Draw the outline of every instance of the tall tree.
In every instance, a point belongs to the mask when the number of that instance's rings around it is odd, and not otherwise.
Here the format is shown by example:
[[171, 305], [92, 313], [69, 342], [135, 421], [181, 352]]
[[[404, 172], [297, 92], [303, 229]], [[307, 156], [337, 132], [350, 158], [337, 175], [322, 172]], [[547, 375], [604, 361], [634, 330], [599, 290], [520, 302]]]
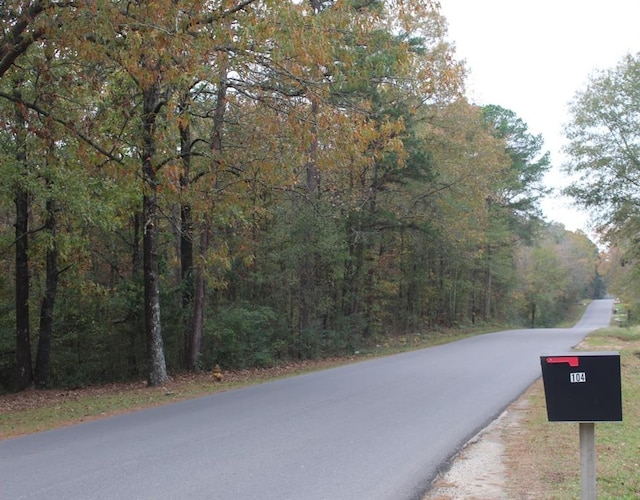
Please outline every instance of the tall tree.
[[[36, 355], [35, 378], [36, 385], [41, 388], [45, 388], [50, 385], [51, 373], [51, 347], [53, 335], [53, 320], [56, 296], [58, 291], [58, 281], [59, 271], [58, 267], [57, 214], [58, 209], [55, 195], [53, 194], [51, 172], [56, 168], [56, 148], [53, 121], [45, 119], [42, 124], [49, 129], [48, 133], [40, 134], [43, 139], [45, 151], [44, 170], [46, 196], [43, 227], [47, 239], [45, 255], [45, 283], [43, 296], [41, 301], [37, 351]], [[41, 73], [42, 87], [51, 87], [53, 83], [51, 68], [54, 58], [53, 50], [45, 43], [44, 54], [44, 68]], [[45, 93], [51, 100], [55, 99], [50, 92]]]
[[22, 103], [21, 83], [17, 82], [14, 88], [15, 107], [15, 161], [23, 173], [16, 182], [14, 198], [16, 210], [15, 235], [16, 248], [15, 257], [16, 343], [16, 361], [18, 388], [25, 389], [31, 384], [33, 377], [31, 351], [29, 301], [30, 277], [28, 246], [29, 228], [30, 196], [26, 180], [29, 174], [26, 120], [26, 109]]
[[527, 124], [512, 111], [497, 105], [489, 105], [482, 108], [482, 116], [491, 134], [498, 139], [504, 142], [505, 151], [510, 160], [510, 164], [494, 187], [494, 192], [487, 200], [490, 213], [488, 235], [485, 251], [486, 263], [484, 272], [485, 284], [484, 317], [488, 319], [491, 314], [492, 288], [494, 284], [494, 277], [500, 275], [499, 269], [507, 256], [506, 252], [512, 255], [518, 240], [532, 241], [541, 222], [540, 199], [550, 192], [543, 182], [544, 175], [551, 167], [549, 153], [542, 150], [544, 142], [541, 135], [534, 135], [529, 132]]
[[540, 210], [539, 203], [542, 197], [549, 194], [549, 188], [543, 184], [544, 176], [550, 169], [550, 153], [543, 151], [544, 141], [542, 135], [534, 135], [529, 132], [527, 124], [512, 111], [497, 105], [489, 105], [482, 108], [483, 117], [495, 137], [505, 142], [505, 149], [511, 160], [511, 164], [496, 193], [494, 202], [508, 212], [513, 221], [513, 229], [518, 229], [525, 236], [529, 223], [540, 218]]
[[569, 142], [565, 150], [570, 159], [565, 166], [566, 171], [574, 176], [574, 181], [567, 191], [580, 205], [593, 212], [596, 223], [607, 238], [613, 240], [631, 226], [640, 215], [640, 197], [637, 190], [640, 185], [640, 64], [640, 55], [628, 54], [616, 67], [594, 73], [585, 88], [577, 93], [570, 107], [571, 118], [565, 132]]
[[541, 326], [552, 326], [550, 322], [558, 319], [554, 314], [559, 300], [564, 291], [567, 278], [567, 273], [562, 267], [560, 260], [552, 245], [546, 244], [541, 244], [534, 247], [522, 247], [518, 257], [518, 270], [522, 278], [520, 285], [522, 296], [523, 312], [528, 316], [529, 326], [533, 328]]
[[[481, 109], [462, 99], [449, 105], [433, 108], [431, 117], [423, 133], [426, 146], [432, 157], [436, 173], [424, 202], [430, 206], [434, 227], [438, 228], [441, 244], [437, 249], [439, 265], [435, 274], [440, 276], [438, 287], [449, 290], [449, 300], [443, 300], [438, 314], [446, 314], [449, 322], [454, 320], [454, 310], [463, 309], [469, 313], [484, 311], [486, 318], [492, 292], [492, 273], [486, 273], [486, 263], [493, 258], [488, 249], [491, 225], [490, 201], [494, 196], [509, 165], [503, 142], [488, 131], [484, 125]], [[471, 296], [471, 304], [462, 306], [456, 302], [458, 298], [467, 297], [459, 292], [470, 289], [472, 266], [479, 266], [478, 272], [485, 274], [483, 293], [484, 301]]]
[[[137, 95], [136, 103], [137, 117], [131, 124], [137, 127], [137, 140], [126, 147], [138, 156], [140, 177], [142, 181], [142, 249], [145, 331], [147, 350], [147, 378], [150, 386], [162, 384], [167, 378], [166, 364], [161, 324], [159, 239], [161, 234], [161, 202], [160, 191], [162, 182], [161, 169], [176, 158], [169, 150], [169, 146], [163, 137], [167, 129], [164, 112], [177, 86], [180, 70], [188, 51], [184, 51], [186, 41], [179, 6], [167, 3], [161, 5], [136, 4], [124, 9], [117, 3], [105, 8], [95, 20], [95, 34], [92, 40], [99, 51], [95, 55], [87, 48], [85, 54], [89, 57], [96, 57], [110, 62], [119, 73], [127, 75], [129, 79], [128, 84]], [[179, 42], [182, 55], [175, 52]], [[123, 157], [130, 154], [123, 152]]]

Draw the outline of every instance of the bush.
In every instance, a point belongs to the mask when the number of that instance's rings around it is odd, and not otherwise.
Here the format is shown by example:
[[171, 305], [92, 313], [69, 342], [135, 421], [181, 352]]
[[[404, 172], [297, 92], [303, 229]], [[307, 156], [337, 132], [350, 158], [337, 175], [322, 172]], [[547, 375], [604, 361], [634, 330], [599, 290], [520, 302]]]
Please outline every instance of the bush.
[[251, 367], [267, 367], [273, 365], [282, 354], [282, 343], [278, 339], [278, 323], [275, 311], [267, 307], [257, 307], [251, 308], [240, 306], [232, 306], [220, 309], [208, 317], [205, 327], [201, 359], [202, 368], [211, 369], [216, 363], [227, 369], [241, 369]]

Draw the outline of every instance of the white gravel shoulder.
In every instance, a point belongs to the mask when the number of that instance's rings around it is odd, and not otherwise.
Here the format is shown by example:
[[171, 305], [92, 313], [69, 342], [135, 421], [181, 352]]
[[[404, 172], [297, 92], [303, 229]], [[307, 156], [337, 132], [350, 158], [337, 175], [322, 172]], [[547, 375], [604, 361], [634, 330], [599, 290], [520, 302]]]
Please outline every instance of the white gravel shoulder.
[[504, 445], [502, 441], [502, 430], [510, 415], [508, 409], [500, 416], [468, 442], [464, 446], [454, 460], [450, 469], [435, 480], [432, 488], [423, 500], [450, 500], [455, 499], [478, 500], [500, 500], [508, 498], [504, 489], [506, 469], [504, 463]]

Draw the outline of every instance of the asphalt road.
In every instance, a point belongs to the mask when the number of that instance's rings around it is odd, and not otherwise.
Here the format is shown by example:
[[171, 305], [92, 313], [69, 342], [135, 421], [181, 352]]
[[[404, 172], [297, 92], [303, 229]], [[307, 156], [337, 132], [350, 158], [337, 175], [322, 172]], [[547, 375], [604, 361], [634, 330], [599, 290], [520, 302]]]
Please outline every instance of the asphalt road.
[[565, 351], [580, 342], [588, 332], [608, 324], [613, 301], [592, 302], [580, 323], [573, 329], [515, 330], [487, 334], [442, 346], [359, 363], [71, 427], [0, 442], [0, 499], [74, 500], [107, 499], [310, 500], [398, 500], [420, 498], [436, 474], [468, 439], [490, 422], [540, 376], [539, 356]]

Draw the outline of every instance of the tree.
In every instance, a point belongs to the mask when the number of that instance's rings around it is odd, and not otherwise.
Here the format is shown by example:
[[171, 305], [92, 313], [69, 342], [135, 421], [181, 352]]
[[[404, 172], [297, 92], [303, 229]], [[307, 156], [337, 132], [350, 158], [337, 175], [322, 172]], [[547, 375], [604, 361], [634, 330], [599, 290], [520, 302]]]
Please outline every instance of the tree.
[[[423, 133], [426, 149], [433, 163], [434, 178], [428, 183], [428, 191], [422, 193], [421, 202], [430, 208], [431, 225], [438, 230], [440, 248], [436, 248], [438, 266], [439, 288], [446, 287], [449, 291], [449, 299], [440, 304], [438, 315], [447, 318], [447, 322], [454, 322], [456, 318], [483, 312], [487, 320], [493, 291], [491, 267], [498, 258], [498, 253], [490, 254], [489, 244], [495, 245], [495, 234], [491, 234], [492, 220], [491, 204], [509, 167], [509, 159], [505, 152], [504, 140], [495, 137], [486, 127], [482, 115], [482, 109], [471, 105], [463, 98], [451, 104], [431, 109], [432, 117]], [[484, 285], [481, 290], [476, 290], [475, 283], [480, 275], [484, 277]]]
[[341, 103], [350, 103], [363, 118], [355, 138], [361, 143], [360, 162], [355, 162], [345, 198], [353, 200], [353, 204], [344, 211], [349, 255], [345, 262], [344, 313], [353, 318], [358, 318], [366, 333], [381, 329], [381, 324], [398, 325], [403, 322], [392, 320], [399, 303], [416, 305], [417, 297], [413, 283], [398, 278], [402, 265], [397, 259], [399, 248], [406, 249], [413, 236], [426, 229], [423, 207], [425, 184], [434, 178], [434, 164], [424, 138], [424, 123], [429, 115], [429, 107], [441, 106], [456, 99], [462, 91], [463, 68], [453, 57], [452, 47], [445, 42], [446, 26], [436, 6], [429, 2], [415, 2], [413, 11], [404, 11], [399, 1], [395, 6], [402, 15], [385, 17], [375, 25], [364, 48], [356, 43], [349, 46], [354, 63], [332, 88], [336, 100]]
[[[131, 151], [139, 161], [138, 170], [142, 181], [143, 267], [145, 325], [147, 344], [148, 383], [153, 386], [163, 383], [167, 377], [161, 316], [160, 238], [164, 232], [161, 227], [164, 184], [171, 183], [171, 169], [182, 162], [182, 168], [186, 167], [185, 159], [190, 153], [190, 145], [184, 143], [180, 154], [176, 154], [178, 139], [174, 142], [176, 132], [185, 122], [184, 114], [172, 112], [184, 104], [184, 92], [193, 82], [206, 77], [198, 66], [211, 53], [211, 42], [200, 43], [208, 39], [206, 27], [222, 24], [226, 33], [227, 18], [250, 8], [255, 1], [244, 1], [230, 6], [223, 2], [215, 7], [198, 3], [192, 4], [185, 10], [175, 2], [168, 1], [152, 4], [139, 4], [122, 9], [116, 4], [103, 10], [95, 21], [95, 33], [91, 38], [98, 53], [95, 57], [89, 48], [85, 53], [87, 57], [110, 62], [127, 81], [123, 82], [134, 95], [136, 118], [126, 123], [130, 143], [122, 145], [121, 156], [128, 164], [132, 164]], [[214, 129], [211, 147], [214, 155], [220, 151], [214, 143], [216, 132]], [[193, 322], [197, 337], [201, 322], [197, 316]], [[201, 316], [200, 303], [194, 314]], [[222, 44], [223, 51], [232, 50]], [[214, 127], [222, 127], [218, 119]], [[224, 103], [219, 101], [219, 106], [224, 110]], [[225, 86], [222, 82], [220, 87], [224, 92]], [[197, 340], [190, 342], [197, 347]], [[183, 126], [181, 133], [187, 133]]]
[[[28, 231], [29, 194], [24, 186], [16, 185], [14, 202], [16, 206], [16, 332], [16, 358], [19, 387], [24, 389], [30, 385], [33, 377], [32, 370], [29, 319], [29, 288]], [[56, 3], [43, 0], [34, 0], [24, 5], [6, 9], [7, 5], [3, 5], [0, 46], [0, 78], [3, 78], [19, 58], [25, 54], [32, 44], [43, 37], [47, 31], [49, 21], [43, 14], [47, 8], [56, 8]], [[14, 80], [15, 113], [17, 121], [16, 132], [16, 161], [26, 167], [27, 153], [24, 108], [21, 104], [21, 82]]]
[[629, 258], [628, 248], [620, 247], [612, 247], [603, 253], [601, 270], [600, 271], [606, 282], [606, 288], [608, 293], [631, 305], [637, 312], [640, 289], [638, 275], [640, 269], [635, 260]]
[[[28, 247], [30, 196], [26, 183], [16, 180], [14, 200], [16, 208], [15, 237], [16, 246], [15, 259], [16, 345], [16, 363], [18, 387], [23, 390], [30, 385], [33, 378], [31, 352], [29, 303], [29, 264]], [[15, 160], [22, 173], [21, 179], [24, 180], [28, 174], [28, 151], [26, 125], [25, 108], [18, 103], [22, 100], [21, 86], [18, 82], [14, 90], [14, 97], [19, 101], [14, 105], [16, 122], [15, 131]]]
[[585, 88], [577, 93], [570, 106], [571, 118], [565, 132], [569, 142], [565, 149], [570, 158], [564, 169], [576, 178], [566, 191], [576, 202], [592, 212], [596, 223], [605, 238], [613, 241], [633, 226], [640, 215], [640, 107], [640, 55], [628, 54], [616, 67], [594, 73]]
[[[20, 288], [20, 329], [4, 315], [0, 319], [0, 356], [14, 351], [19, 340], [25, 374], [34, 373], [41, 384], [79, 384], [139, 376], [138, 360], [147, 359], [149, 385], [161, 384], [170, 370], [263, 365], [282, 359], [349, 352], [381, 334], [418, 331], [427, 325], [469, 322], [478, 317], [501, 319], [515, 298], [514, 246], [535, 214], [536, 183], [544, 163], [524, 125], [508, 111], [495, 107], [492, 120], [462, 98], [464, 67], [456, 62], [437, 3], [430, 0], [278, 1], [274, 0], [162, 1], [156, 2], [54, 2], [29, 22], [29, 34], [44, 26], [47, 36], [34, 39], [0, 80], [1, 159], [0, 234], [2, 241], [0, 291], [3, 310], [12, 310]], [[549, 245], [563, 265], [575, 248], [567, 243]], [[572, 290], [585, 288], [577, 267], [571, 276]], [[39, 335], [34, 369], [26, 355], [35, 352], [35, 332]], [[0, 357], [0, 377], [4, 377], [10, 364]], [[40, 308], [40, 324], [26, 313]], [[16, 261], [6, 259], [16, 249]]]
[[544, 227], [534, 245], [520, 244], [517, 255], [517, 264], [520, 277], [519, 291], [522, 309], [527, 311], [531, 327], [540, 326], [551, 326], [564, 317], [566, 310], [570, 309], [577, 301], [593, 297], [594, 287], [597, 283], [600, 256], [596, 245], [581, 232], [573, 232], [566, 230], [562, 224], [551, 224]]
[[[54, 314], [59, 278], [63, 270], [69, 268], [68, 228], [73, 225], [64, 213], [78, 213], [97, 222], [101, 218], [94, 216], [105, 207], [103, 193], [91, 192], [84, 168], [94, 163], [95, 155], [81, 152], [80, 144], [81, 128], [77, 127], [78, 136], [69, 133], [71, 123], [78, 124], [88, 121], [86, 94], [89, 78], [83, 78], [81, 83], [77, 81], [79, 65], [77, 59], [59, 45], [52, 32], [47, 38], [32, 45], [29, 53], [22, 56], [20, 67], [16, 66], [0, 83], [0, 92], [5, 100], [12, 104], [14, 113], [3, 107], [1, 115], [15, 139], [14, 153], [15, 161], [3, 162], [3, 176], [15, 190], [16, 214], [16, 312], [18, 382], [23, 388], [27, 381], [21, 377], [29, 372], [26, 361], [31, 357], [23, 353], [31, 350], [31, 334], [37, 331], [38, 338], [35, 365], [35, 382], [38, 387], [48, 387], [51, 375], [51, 353], [54, 331]], [[29, 311], [35, 300], [40, 302], [39, 329], [32, 328]], [[5, 89], [11, 85], [10, 80], [14, 83], [12, 93]], [[77, 258], [81, 250], [78, 245], [75, 249]], [[59, 231], [60, 221], [66, 227]], [[64, 255], [60, 258], [61, 248]]]
[[[495, 191], [488, 199], [489, 223], [487, 242], [485, 250], [486, 266], [484, 270], [485, 284], [484, 316], [487, 320], [491, 314], [492, 287], [496, 276], [505, 275], [500, 268], [504, 269], [503, 263], [512, 256], [518, 240], [532, 241], [541, 222], [539, 200], [550, 191], [543, 184], [543, 177], [550, 167], [549, 152], [542, 152], [543, 140], [541, 135], [534, 136], [528, 130], [527, 124], [512, 111], [497, 105], [489, 105], [482, 108], [482, 116], [490, 133], [504, 143], [504, 149], [509, 158], [510, 163], [494, 187]], [[496, 258], [499, 253], [504, 255]]]
[[532, 329], [537, 326], [549, 326], [558, 319], [555, 315], [558, 300], [562, 295], [567, 277], [559, 259], [552, 246], [546, 245], [538, 245], [534, 247], [522, 247], [518, 257], [518, 269], [523, 279], [520, 286], [523, 302], [523, 311], [529, 320], [529, 325]]
[[541, 135], [532, 135], [528, 130], [527, 124], [512, 111], [496, 105], [489, 105], [482, 108], [483, 117], [492, 134], [497, 138], [503, 140], [505, 144], [505, 150], [511, 161], [510, 166], [501, 181], [494, 198], [494, 206], [499, 206], [508, 213], [512, 221], [512, 229], [519, 229], [524, 238], [531, 222], [540, 218], [539, 200], [549, 193], [549, 189], [543, 185], [543, 177], [551, 168], [549, 152], [543, 152], [544, 141]]
[[600, 262], [600, 256], [597, 246], [589, 239], [585, 233], [579, 230], [574, 232], [568, 231], [561, 225], [552, 225], [550, 229], [557, 233], [557, 252], [567, 272], [568, 283], [564, 295], [564, 300], [568, 303], [590, 298], [603, 298], [597, 296], [596, 291], [598, 284], [598, 270]]

